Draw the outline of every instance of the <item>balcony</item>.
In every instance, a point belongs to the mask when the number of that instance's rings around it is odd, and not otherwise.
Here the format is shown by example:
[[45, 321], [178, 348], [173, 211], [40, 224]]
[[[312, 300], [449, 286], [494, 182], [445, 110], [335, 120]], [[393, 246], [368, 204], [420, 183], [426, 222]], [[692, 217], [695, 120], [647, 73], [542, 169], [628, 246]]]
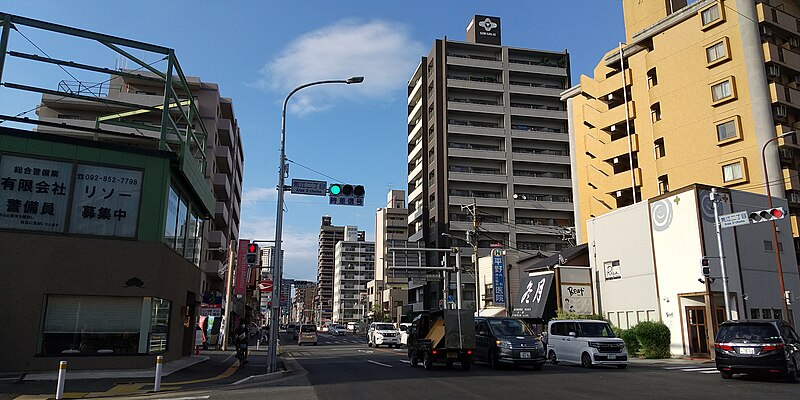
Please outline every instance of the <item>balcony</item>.
[[409, 172], [408, 179], [408, 183], [412, 182], [416, 180], [423, 169], [423, 164], [424, 163], [420, 162]]
[[[606, 193], [611, 194], [621, 190], [630, 189], [632, 183], [630, 170], [615, 174], [609, 177], [609, 185], [606, 190]], [[638, 187], [642, 185], [642, 173], [640, 168], [634, 168], [634, 185]]]
[[472, 55], [461, 55], [449, 54], [447, 57], [447, 64], [451, 65], [495, 69], [504, 69], [501, 61], [488, 57], [484, 57]]
[[537, 235], [550, 235], [557, 236], [561, 237], [565, 232], [565, 228], [560, 226], [552, 225], [544, 225], [538, 224], [516, 222], [517, 233], [521, 233]]
[[560, 142], [569, 142], [569, 136], [566, 130], [557, 129], [538, 126], [532, 126], [512, 123], [511, 130], [511, 134], [512, 138], [529, 139]]
[[419, 241], [423, 239], [423, 231], [421, 228], [419, 231], [415, 232], [409, 236], [408, 241], [411, 242], [415, 242]]
[[230, 147], [226, 146], [214, 146], [214, 151], [217, 167], [218, 170], [223, 173], [229, 174], [232, 172], [233, 164], [231, 155], [230, 151]]
[[236, 221], [236, 225], [238, 225], [240, 221], [240, 215], [241, 217], [240, 208], [240, 202], [237, 200], [232, 200], [232, 206], [233, 204], [232, 211], [232, 215], [234, 220]]
[[423, 146], [423, 142], [421, 139], [417, 142], [416, 142], [414, 147], [411, 151], [408, 156], [408, 162], [410, 163], [416, 159], [420, 154], [422, 150]]
[[[582, 74], [580, 78], [580, 83], [582, 91], [595, 99], [606, 98], [611, 93], [622, 90], [622, 78], [618, 70], [615, 74], [601, 81], [598, 81]], [[631, 69], [625, 69], [625, 81], [628, 87], [633, 83]]]
[[[625, 137], [612, 141], [603, 146], [600, 158], [604, 160], [608, 160], [625, 155], [627, 158], [629, 141], [627, 137]], [[631, 152], [638, 152], [639, 150], [638, 134], [632, 134], [630, 137]]]
[[796, 109], [800, 109], [800, 91], [782, 85], [774, 82], [769, 82], [769, 89], [772, 103], [779, 103]]
[[570, 156], [566, 155], [558, 155], [538, 154], [523, 152], [512, 152], [512, 161], [529, 162], [549, 163], [558, 164], [570, 164]]
[[[495, 207], [508, 208], [508, 199], [504, 198], [494, 198], [476, 197], [475, 200], [478, 206], [489, 207]], [[448, 200], [449, 205], [461, 205], [472, 204], [473, 197], [464, 196], [460, 196], [450, 195]]]
[[223, 269], [223, 262], [219, 260], [203, 260], [201, 263], [201, 267], [204, 272], [211, 277], [215, 277], [220, 278], [220, 273]]
[[548, 107], [530, 104], [512, 103], [511, 106], [511, 115], [540, 118], [561, 119], [567, 119], [567, 110], [560, 110], [555, 107]]
[[232, 124], [230, 120], [221, 118], [217, 120], [217, 125], [218, 135], [220, 139], [220, 144], [227, 146], [233, 146], [235, 142], [234, 137], [234, 132], [232, 128]]
[[529, 185], [550, 187], [571, 188], [572, 186], [572, 180], [568, 178], [556, 178], [544, 177], [524, 176], [516, 175], [516, 173], [513, 179], [514, 184]]
[[[758, 21], [760, 25], [766, 25], [773, 28], [778, 28], [790, 34], [797, 35], [797, 17], [784, 11], [780, 8], [773, 7], [760, 2], [756, 6]], [[776, 18], [773, 20], [773, 10]]]
[[518, 81], [509, 81], [509, 89], [511, 93], [515, 93], [533, 95], [555, 97], [560, 98], [561, 93], [566, 89], [553, 85], [547, 85], [530, 82]]
[[453, 157], [460, 157], [474, 159], [497, 160], [506, 160], [506, 152], [501, 150], [493, 151], [495, 150], [478, 150], [472, 149], [458, 148], [448, 147], [448, 156]]
[[222, 247], [227, 249], [228, 245], [228, 240], [226, 236], [222, 231], [218, 230], [210, 231], [207, 237], [208, 246], [214, 248]]
[[424, 209], [420, 208], [409, 214], [407, 221], [408, 221], [408, 225], [411, 225], [423, 215], [423, 210]]
[[228, 207], [228, 203], [219, 201], [216, 202], [214, 217], [215, 227], [222, 229], [226, 229], [229, 227], [230, 217]]
[[[479, 224], [482, 231], [486, 231], [494, 233], [509, 233], [510, 229], [508, 224], [497, 223], [489, 222], [483, 222]], [[449, 221], [449, 229], [452, 231], [467, 231], [473, 229], [473, 221]]]
[[420, 133], [422, 129], [422, 120], [420, 119], [415, 123], [414, 127], [410, 133], [409, 133], [407, 142], [410, 144], [420, 137]]
[[411, 125], [413, 121], [419, 119], [421, 115], [420, 114], [422, 106], [422, 101], [420, 101], [415, 104], [413, 108], [409, 113], [407, 121], [409, 125]]
[[515, 199], [514, 202], [514, 207], [517, 208], [527, 209], [544, 210], [573, 211], [574, 207], [574, 203], [570, 202], [550, 201], [529, 200]]
[[460, 78], [447, 78], [447, 84], [448, 88], [455, 88], [477, 90], [482, 90], [499, 92], [503, 92], [504, 88], [502, 83], [482, 80], [471, 80], [467, 78], [458, 77]]
[[503, 105], [493, 104], [486, 104], [478, 102], [466, 101], [447, 101], [448, 110], [455, 111], [496, 114], [504, 114], [505, 110]]
[[556, 64], [532, 62], [509, 60], [509, 70], [530, 73], [544, 74], [545, 75], [567, 76], [567, 69], [564, 67], [560, 67]]
[[416, 82], [411, 92], [408, 97], [408, 105], [411, 105], [416, 103], [420, 98], [421, 88], [422, 84], [422, 80], [420, 77]]
[[213, 187], [215, 196], [219, 200], [223, 200], [228, 201], [231, 197], [231, 186], [229, 180], [229, 176], [225, 174], [214, 173], [212, 179]]
[[471, 135], [499, 137], [506, 137], [505, 129], [501, 127], [485, 126], [472, 125], [467, 121], [456, 121], [459, 123], [450, 123], [447, 125], [448, 133], [453, 133]]
[[[626, 121], [625, 109], [624, 105], [620, 105], [611, 109], [606, 111], [602, 111], [594, 107], [588, 102], [583, 105], [584, 120], [593, 126], [602, 130], [608, 129], [613, 125], [621, 124]], [[635, 108], [635, 104], [633, 101], [629, 101], [628, 108], [629, 119], [632, 120], [636, 118]], [[594, 105], [601, 107], [605, 107], [604, 103], [597, 101], [593, 101]]]
[[794, 71], [800, 71], [800, 54], [786, 48], [780, 47], [772, 43], [766, 42], [762, 44], [766, 62], [771, 62], [781, 66], [782, 69], [787, 68]]
[[599, 129], [594, 128], [584, 135], [584, 139], [585, 151], [595, 157], [601, 157], [604, 153], [604, 149], [607, 143], [607, 142], [599, 138], [598, 137], [600, 132]]
[[503, 183], [507, 183], [507, 176], [504, 174], [492, 174], [486, 173], [464, 172], [459, 172], [450, 171], [448, 174], [448, 179], [451, 181], [480, 182]]
[[800, 191], [800, 177], [798, 177], [798, 171], [793, 169], [787, 168], [783, 168], [782, 171], [784, 177], [785, 187], [786, 190]]

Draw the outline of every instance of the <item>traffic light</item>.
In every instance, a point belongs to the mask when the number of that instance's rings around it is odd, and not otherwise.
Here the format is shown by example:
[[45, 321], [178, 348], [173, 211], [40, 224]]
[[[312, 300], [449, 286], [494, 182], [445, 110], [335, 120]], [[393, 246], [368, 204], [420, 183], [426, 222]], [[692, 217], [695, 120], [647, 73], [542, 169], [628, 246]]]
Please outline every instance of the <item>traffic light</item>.
[[701, 261], [701, 266], [702, 264], [701, 271], [703, 276], [707, 278], [711, 276], [709, 259], [705, 257], [703, 257]]
[[246, 262], [249, 264], [253, 265], [257, 264], [258, 254], [258, 248], [259, 250], [258, 244], [252, 242], [250, 243], [249, 243], [247, 247]]
[[364, 202], [365, 189], [362, 185], [342, 184], [331, 184], [328, 191], [329, 193], [329, 204], [334, 205], [340, 205], [363, 206]]
[[785, 218], [785, 210], [781, 207], [774, 208], [768, 209], [752, 212], [749, 214], [749, 218], [752, 223], [766, 222]]

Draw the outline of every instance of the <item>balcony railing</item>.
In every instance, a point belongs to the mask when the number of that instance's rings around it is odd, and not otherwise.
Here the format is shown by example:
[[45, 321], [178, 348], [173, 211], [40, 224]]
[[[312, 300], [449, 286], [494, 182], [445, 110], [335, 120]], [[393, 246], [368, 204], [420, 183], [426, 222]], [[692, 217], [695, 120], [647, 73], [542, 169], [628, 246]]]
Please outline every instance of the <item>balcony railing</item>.
[[461, 120], [453, 119], [449, 119], [448, 124], [463, 126], [477, 127], [486, 128], [502, 128], [499, 123], [494, 123], [475, 121]]

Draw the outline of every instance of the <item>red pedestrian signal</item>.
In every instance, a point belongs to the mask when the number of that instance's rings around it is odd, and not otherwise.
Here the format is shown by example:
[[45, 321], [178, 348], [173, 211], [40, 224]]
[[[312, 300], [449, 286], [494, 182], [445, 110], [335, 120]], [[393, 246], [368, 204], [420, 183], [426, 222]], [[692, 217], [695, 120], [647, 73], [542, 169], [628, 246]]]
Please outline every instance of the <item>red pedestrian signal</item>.
[[258, 248], [259, 250], [258, 244], [252, 242], [248, 244], [247, 249], [246, 262], [251, 265], [253, 265], [257, 264], [258, 258]]

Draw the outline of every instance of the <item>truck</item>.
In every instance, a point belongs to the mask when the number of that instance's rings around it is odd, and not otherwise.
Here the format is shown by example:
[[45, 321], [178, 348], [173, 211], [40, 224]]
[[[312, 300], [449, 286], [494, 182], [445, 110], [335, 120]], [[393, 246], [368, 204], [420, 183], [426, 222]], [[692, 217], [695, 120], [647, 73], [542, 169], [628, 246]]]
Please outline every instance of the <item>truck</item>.
[[449, 368], [453, 366], [455, 362], [459, 362], [463, 370], [469, 370], [473, 362], [473, 352], [476, 346], [475, 337], [475, 324], [472, 310], [439, 310], [419, 314], [412, 322], [408, 330], [408, 356], [411, 367], [417, 367], [421, 361], [426, 370], [432, 369], [434, 363], [444, 363]]

